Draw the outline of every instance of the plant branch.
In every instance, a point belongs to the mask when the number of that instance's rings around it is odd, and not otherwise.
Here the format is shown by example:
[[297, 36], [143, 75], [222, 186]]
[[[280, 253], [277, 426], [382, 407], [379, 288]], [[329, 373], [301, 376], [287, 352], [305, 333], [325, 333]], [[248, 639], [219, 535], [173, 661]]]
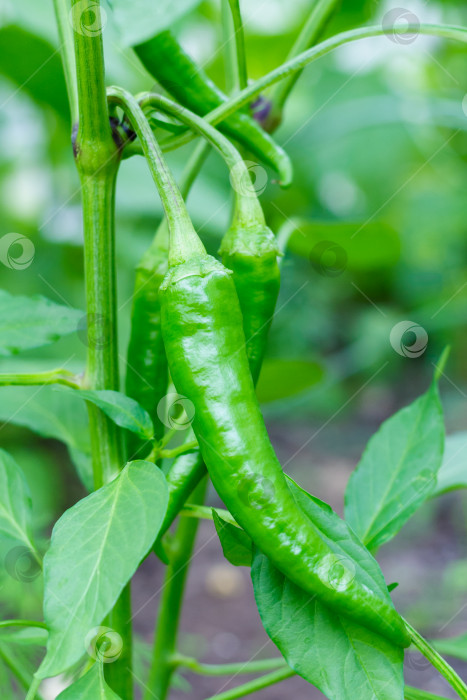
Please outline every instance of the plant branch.
[[61, 59], [66, 83], [72, 125], [76, 124], [78, 120], [78, 89], [77, 84], [73, 33], [72, 24], [70, 21], [70, 4], [69, 0], [53, 0], [56, 21], [59, 35]]
[[156, 108], [178, 119], [203, 136], [213, 145], [223, 158], [230, 171], [230, 176], [235, 195], [235, 205], [233, 219], [233, 224], [245, 229], [253, 228], [257, 231], [258, 226], [265, 226], [264, 216], [255, 191], [251, 183], [250, 174], [241, 155], [228, 139], [203, 118], [187, 109], [156, 93], [142, 93], [137, 98], [143, 110], [151, 107]]
[[215, 509], [205, 506], [190, 504], [185, 504], [180, 513], [186, 517], [200, 519], [213, 520], [212, 510], [215, 510], [218, 515], [224, 520], [233, 525], [239, 528], [238, 524], [230, 513], [230, 512], [224, 509], [215, 508]]
[[285, 667], [256, 679], [230, 690], [209, 697], [207, 700], [234, 700], [256, 692], [293, 676], [296, 675], [294, 671], [288, 667]]
[[421, 690], [407, 686], [405, 686], [404, 692], [404, 696], [405, 700], [448, 700], [447, 698], [433, 694], [423, 690]]
[[[192, 558], [197, 529], [187, 518], [181, 518], [175, 535], [170, 548], [170, 563], [166, 571], [159, 608], [159, 613], [155, 631], [153, 657], [146, 689], [142, 700], [152, 700], [155, 696], [159, 700], [163, 700], [167, 697], [174, 668], [173, 659], [175, 654], [178, 632], [178, 625], [182, 607], [184, 590], [190, 562]], [[194, 491], [193, 498], [194, 502], [198, 503], [203, 501], [206, 488], [205, 478]]]
[[[343, 45], [368, 38], [383, 36], [391, 32], [380, 26], [371, 26], [352, 30], [338, 34], [322, 42], [293, 58], [251, 84], [246, 88], [203, 117], [207, 121], [212, 124], [217, 124], [233, 113], [248, 104], [256, 97], [267, 88], [302, 70], [308, 65]], [[408, 33], [412, 34], [417, 33], [434, 36], [451, 40], [467, 43], [467, 29], [459, 26], [428, 24], [421, 24], [420, 26], [408, 25], [397, 30], [402, 34]], [[163, 145], [165, 150], [170, 150], [177, 148], [191, 140], [192, 136], [190, 134], [166, 140]]]
[[[316, 0], [307, 20], [303, 26], [301, 31], [290, 51], [287, 57], [287, 63], [316, 43], [319, 37], [324, 30], [331, 17], [341, 0]], [[280, 111], [283, 107], [289, 95], [300, 76], [302, 71], [297, 71], [278, 84], [272, 95], [273, 108]]]
[[48, 629], [46, 623], [39, 621], [25, 620], [21, 620], [10, 620], [0, 621], [0, 628], [9, 627], [33, 627], [45, 629]]
[[198, 440], [194, 440], [189, 442], [184, 443], [175, 448], [168, 450], [162, 450], [157, 454], [156, 460], [160, 458], [174, 458], [180, 455], [188, 452], [193, 450], [198, 447]]
[[[235, 45], [234, 58], [233, 62], [235, 69], [235, 81], [231, 88], [241, 90], [248, 86], [248, 76], [243, 25], [240, 7], [239, 0], [223, 0], [224, 5], [228, 2], [233, 29]], [[225, 40], [230, 42], [230, 37], [226, 37]]]
[[[119, 390], [116, 296], [116, 284], [114, 230], [115, 190], [116, 178], [121, 154], [111, 128], [105, 86], [102, 28], [99, 0], [73, 0], [71, 17], [73, 22], [78, 94], [79, 121], [74, 144], [75, 159], [81, 182], [84, 235], [86, 296], [88, 326], [88, 349], [85, 386], [93, 390]], [[93, 463], [94, 483], [96, 489], [113, 478], [123, 466], [123, 449], [121, 432], [112, 420], [93, 405], [88, 405]], [[130, 584], [128, 584], [105, 622], [121, 636], [123, 644], [121, 657], [107, 669], [107, 680], [112, 689], [124, 700], [131, 700], [133, 696], [132, 668], [132, 629], [128, 621], [131, 617]]]
[[128, 92], [122, 88], [113, 86], [109, 88], [107, 92], [110, 103], [119, 105], [124, 111], [139, 139], [152, 176], [158, 190], [168, 224], [171, 244], [169, 254], [169, 260], [171, 264], [176, 264], [185, 260], [187, 255], [195, 253], [201, 255], [205, 254], [205, 249], [195, 231], [183, 199], [173, 176], [167, 166], [164, 158], [146, 117], [136, 99]]
[[173, 660], [174, 666], [181, 666], [186, 668], [199, 675], [210, 676], [215, 676], [236, 675], [260, 673], [279, 668], [289, 668], [285, 663], [282, 657], [261, 660], [227, 664], [206, 664], [200, 663], [197, 659], [183, 656], [184, 655], [174, 655]]
[[455, 671], [433, 647], [405, 620], [404, 621], [411, 637], [413, 643], [421, 653], [439, 672], [447, 681], [463, 700], [467, 700], [467, 686]]
[[73, 373], [63, 369], [50, 370], [50, 371], [34, 373], [10, 373], [0, 374], [0, 386], [17, 385], [25, 386], [59, 384], [76, 389], [80, 387], [80, 379]]

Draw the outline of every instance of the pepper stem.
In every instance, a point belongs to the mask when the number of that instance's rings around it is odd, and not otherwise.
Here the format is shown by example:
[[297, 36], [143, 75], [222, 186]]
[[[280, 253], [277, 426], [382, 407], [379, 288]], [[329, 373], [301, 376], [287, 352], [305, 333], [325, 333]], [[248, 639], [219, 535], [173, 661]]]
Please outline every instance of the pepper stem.
[[172, 101], [156, 93], [145, 92], [137, 96], [138, 101], [142, 109], [154, 108], [164, 112], [176, 118], [207, 139], [216, 149], [224, 160], [230, 171], [230, 178], [235, 194], [235, 203], [233, 217], [233, 227], [253, 230], [266, 227], [264, 215], [252, 182], [250, 177], [250, 173], [240, 153], [227, 138], [200, 116]]
[[154, 181], [158, 190], [167, 220], [169, 229], [170, 244], [169, 255], [169, 265], [175, 265], [184, 262], [197, 255], [205, 255], [206, 251], [194, 228], [184, 201], [175, 180], [166, 163], [161, 150], [149, 125], [148, 121], [136, 99], [127, 91], [119, 87], [111, 86], [107, 91], [109, 102], [122, 108], [139, 138]]

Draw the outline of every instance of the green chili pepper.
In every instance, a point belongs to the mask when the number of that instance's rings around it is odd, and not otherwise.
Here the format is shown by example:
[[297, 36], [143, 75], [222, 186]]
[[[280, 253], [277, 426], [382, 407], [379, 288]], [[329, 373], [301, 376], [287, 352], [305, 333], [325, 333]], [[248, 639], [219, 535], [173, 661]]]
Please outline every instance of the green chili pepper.
[[277, 260], [279, 254], [275, 237], [269, 229], [265, 227], [253, 233], [244, 229], [232, 228], [223, 239], [220, 250], [224, 265], [233, 272], [233, 278], [243, 318], [243, 326], [246, 342], [246, 350], [254, 385], [258, 380], [262, 362], [280, 288], [280, 272]]
[[347, 571], [345, 585], [329, 585], [329, 562], [334, 560], [332, 550], [299, 508], [294, 500], [268, 437], [256, 397], [244, 347], [245, 341], [239, 304], [231, 276], [221, 263], [207, 255], [200, 254], [198, 245], [191, 253], [188, 240], [181, 256], [179, 243], [175, 240], [174, 254], [169, 250], [169, 270], [160, 290], [162, 329], [171, 375], [177, 390], [193, 402], [195, 409], [193, 427], [214, 487], [234, 517], [271, 561], [294, 582], [312, 595], [316, 595], [326, 604], [400, 646], [411, 644], [404, 623], [390, 602], [381, 598], [357, 579], [349, 580]]
[[[166, 229], [162, 226], [160, 236], [156, 236], [150, 248], [145, 253], [136, 269], [135, 286], [132, 311], [131, 332], [127, 355], [126, 394], [137, 401], [150, 414], [154, 424], [154, 437], [158, 440], [163, 437], [164, 427], [157, 414], [157, 406], [167, 390], [168, 368], [160, 327], [160, 308], [158, 296], [160, 285], [168, 267], [168, 236], [163, 235]], [[127, 449], [130, 457], [135, 455], [144, 444], [133, 434], [127, 434]]]
[[[199, 116], [157, 94], [145, 93], [139, 96], [139, 103], [143, 109], [156, 108], [176, 117], [207, 138], [221, 154], [229, 168], [235, 197], [235, 205], [232, 225], [223, 240], [221, 248], [226, 264], [232, 271], [242, 311], [247, 353], [254, 382], [258, 379], [268, 333], [274, 312], [280, 285], [280, 274], [277, 262], [278, 251], [274, 236], [266, 226], [263, 213], [242, 157], [227, 139]], [[169, 504], [162, 533], [168, 528], [179, 511], [185, 499], [205, 473], [205, 468], [199, 453], [182, 456], [175, 460], [167, 475], [169, 491]], [[186, 440], [194, 439], [192, 434]]]
[[[164, 427], [157, 413], [158, 404], [167, 392], [168, 368], [160, 327], [160, 308], [158, 295], [161, 282], [168, 268], [168, 226], [164, 220], [159, 227], [151, 245], [142, 258], [136, 269], [131, 325], [131, 331], [127, 354], [126, 394], [140, 403], [148, 412], [153, 420], [155, 431], [154, 435], [156, 439], [162, 439]], [[183, 197], [187, 195], [197, 173], [205, 160], [209, 147], [202, 143], [194, 152], [181, 179], [180, 187]], [[145, 449], [144, 444], [134, 433], [127, 432], [127, 451], [130, 458], [137, 453], [140, 458], [150, 451], [150, 445]]]
[[[145, 42], [134, 47], [139, 58], [150, 74], [173, 96], [182, 104], [200, 115], [204, 115], [226, 101], [227, 97], [204, 72], [183, 50], [171, 32], [167, 30]], [[243, 145], [259, 159], [264, 161], [278, 173], [281, 183], [285, 186], [290, 185], [292, 178], [292, 166], [287, 154], [261, 127], [252, 116], [244, 112], [238, 112], [226, 118], [218, 128]]]
[[245, 350], [245, 340], [239, 303], [231, 275], [223, 265], [207, 254], [193, 227], [183, 200], [141, 108], [131, 94], [121, 88], [108, 89], [109, 99], [125, 110], [142, 143], [145, 155], [161, 197], [169, 226], [169, 270], [160, 288], [162, 331], [171, 375], [177, 390], [193, 402], [195, 413], [193, 427], [214, 486], [234, 517], [271, 561], [293, 581], [312, 595], [317, 595], [332, 608], [401, 646], [409, 646], [410, 638], [403, 621], [390, 602], [344, 571], [341, 583], [334, 570], [330, 581], [330, 568], [335, 561], [335, 555], [327, 543], [295, 502], [269, 440], [256, 397]]

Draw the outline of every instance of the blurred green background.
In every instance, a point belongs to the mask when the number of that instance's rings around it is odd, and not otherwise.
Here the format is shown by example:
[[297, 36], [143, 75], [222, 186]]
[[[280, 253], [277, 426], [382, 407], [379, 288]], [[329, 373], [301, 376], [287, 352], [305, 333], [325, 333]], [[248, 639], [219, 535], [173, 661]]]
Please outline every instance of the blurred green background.
[[[274, 174], [253, 163], [267, 219], [284, 248], [282, 289], [259, 391], [272, 437], [287, 470], [341, 513], [344, 486], [368, 439], [386, 417], [426, 389], [444, 346], [453, 346], [441, 387], [448, 431], [467, 429], [467, 277], [467, 92], [465, 46], [418, 35], [409, 41], [385, 36], [348, 45], [314, 63], [302, 75], [286, 107], [284, 121], [275, 136], [293, 159], [295, 175], [291, 188], [281, 191]], [[79, 184], [70, 147], [70, 123], [51, 0], [43, 2], [0, 2], [0, 239], [11, 231], [30, 238], [36, 250], [32, 264], [20, 271], [0, 262], [1, 287], [19, 295], [39, 295], [84, 310], [82, 236]], [[462, 496], [448, 495], [426, 505], [381, 554], [386, 576], [401, 583], [398, 602], [416, 625], [440, 636], [459, 633], [467, 621], [465, 539], [466, 521]], [[85, 419], [77, 402], [69, 406], [51, 390], [0, 389], [0, 445], [16, 456], [32, 487], [37, 529], [45, 539], [53, 522], [69, 504], [84, 493], [69, 456], [80, 466], [88, 450]], [[135, 266], [148, 245], [161, 217], [161, 206], [143, 158], [134, 157], [122, 163], [117, 190], [117, 246], [120, 348], [123, 377]], [[243, 2], [249, 72], [253, 80], [283, 62], [310, 6], [306, 0]], [[217, 155], [211, 154], [188, 200], [190, 213], [210, 252], [215, 253], [229, 220], [231, 196], [227, 169]], [[224, 86], [224, 53], [218, 1], [196, 3], [172, 25], [185, 47], [220, 86]], [[123, 39], [110, 6], [104, 3], [107, 80], [135, 92], [153, 87], [153, 82]], [[0, 372], [61, 366], [82, 371], [86, 349], [79, 331], [53, 345], [12, 358], [0, 358]], [[20, 584], [6, 574], [0, 584], [0, 607], [6, 615], [38, 615], [40, 580]], [[363, 24], [380, 24], [385, 14], [399, 3], [346, 1], [326, 31], [328, 35]], [[467, 10], [463, 2], [419, 2], [403, 2], [421, 21], [467, 24]], [[193, 144], [167, 156], [178, 176]], [[448, 692], [431, 677], [411, 680], [434, 691]], [[296, 697], [315, 697], [309, 687], [298, 682]], [[282, 697], [281, 691], [268, 690], [267, 698]], [[421, 673], [414, 663], [407, 673]]]

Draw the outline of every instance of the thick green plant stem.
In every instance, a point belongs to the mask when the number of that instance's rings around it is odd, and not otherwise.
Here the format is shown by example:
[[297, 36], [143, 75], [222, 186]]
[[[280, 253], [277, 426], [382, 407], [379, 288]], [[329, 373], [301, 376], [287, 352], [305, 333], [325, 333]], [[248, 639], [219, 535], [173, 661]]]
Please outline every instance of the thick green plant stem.
[[42, 385], [59, 384], [73, 388], [79, 388], [80, 384], [76, 375], [64, 369], [57, 369], [44, 372], [32, 373], [16, 373], [0, 374], [0, 386], [15, 385], [27, 386], [36, 385]]
[[289, 668], [285, 663], [282, 657], [270, 659], [260, 659], [262, 660], [227, 664], [204, 664], [192, 658], [176, 655], [173, 660], [176, 665], [184, 667], [199, 675], [211, 676], [242, 675], [258, 673], [262, 673], [280, 668]]
[[[310, 46], [314, 45], [322, 33], [341, 0], [315, 0], [315, 1], [307, 20], [303, 26], [287, 57], [287, 62], [308, 49]], [[300, 76], [302, 71], [297, 71], [287, 79], [278, 84], [271, 97], [274, 109], [281, 110], [294, 86]]]
[[295, 675], [295, 671], [287, 667], [268, 674], [237, 687], [237, 688], [220, 693], [210, 697], [206, 700], [234, 700], [259, 691]]
[[75, 57], [73, 46], [73, 26], [70, 20], [70, 4], [69, 0], [53, 0], [56, 21], [58, 30], [60, 45], [60, 51], [66, 84], [72, 124], [75, 124], [78, 120], [78, 93], [76, 72]]
[[[303, 52], [254, 82], [221, 105], [204, 116], [205, 120], [212, 124], [217, 124], [249, 103], [267, 88], [302, 70], [308, 65], [343, 45], [356, 41], [388, 34], [390, 31], [379, 26], [371, 26], [348, 31], [336, 35]], [[467, 29], [459, 26], [428, 24], [421, 24], [420, 26], [414, 25], [398, 28], [399, 33], [417, 34], [417, 33], [434, 36], [467, 44]], [[190, 134], [167, 140], [164, 144], [165, 150], [172, 150], [190, 141], [193, 137]]]
[[432, 646], [405, 620], [406, 626], [410, 634], [413, 643], [421, 653], [438, 671], [447, 681], [463, 700], [467, 700], [467, 686], [456, 672]]
[[[178, 632], [178, 626], [182, 607], [184, 590], [190, 562], [192, 558], [197, 529], [192, 520], [182, 517], [173, 540], [170, 546], [170, 563], [166, 571], [155, 632], [155, 640], [153, 652], [153, 658], [146, 690], [143, 696], [143, 700], [151, 700], [155, 697], [159, 700], [165, 700], [169, 691], [171, 679], [176, 666], [173, 660], [175, 656]], [[193, 493], [193, 503], [198, 504], [203, 502], [207, 481], [203, 479]]]
[[[74, 152], [82, 190], [85, 261], [86, 302], [88, 323], [88, 348], [85, 385], [94, 390], [119, 390], [116, 308], [116, 283], [114, 241], [114, 205], [116, 177], [121, 153], [113, 139], [105, 89], [102, 32], [94, 30], [101, 25], [99, 1], [93, 0], [73, 0], [72, 11], [78, 95], [79, 122], [74, 143]], [[95, 406], [89, 405], [91, 443], [95, 489], [99, 488], [123, 468], [123, 455], [120, 431], [116, 425]], [[122, 638], [122, 656], [107, 669], [107, 682], [122, 700], [133, 700], [131, 625], [127, 623], [131, 618], [130, 589], [127, 585], [108, 619], [108, 623]], [[91, 33], [85, 29], [91, 26], [95, 28]]]

